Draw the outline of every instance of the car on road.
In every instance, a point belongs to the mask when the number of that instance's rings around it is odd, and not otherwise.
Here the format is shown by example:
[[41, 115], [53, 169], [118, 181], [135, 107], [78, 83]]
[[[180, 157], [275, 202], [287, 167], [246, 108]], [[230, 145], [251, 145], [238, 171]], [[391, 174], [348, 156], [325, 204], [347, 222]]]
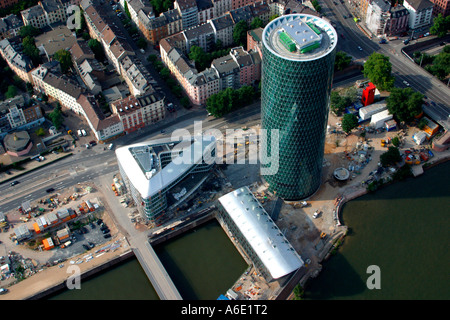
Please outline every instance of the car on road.
[[47, 191], [45, 192], [50, 193], [55, 191], [55, 189], [53, 188], [49, 188], [45, 190]]
[[411, 85], [405, 80], [404, 79], [403, 84], [406, 85], [408, 87]]
[[89, 142], [90, 146], [94, 146], [97, 145], [96, 141], [93, 140]]
[[403, 41], [404, 45], [405, 45], [409, 44], [410, 40], [408, 39], [406, 39]]
[[358, 48], [361, 52], [362, 50], [362, 49], [359, 45]]
[[19, 183], [19, 181], [15, 181], [17, 180], [13, 181], [9, 184], [12, 186], [13, 186]]
[[342, 16], [344, 17], [342, 18], [347, 19], [347, 16], [345, 15]]
[[381, 39], [379, 42], [379, 44], [386, 44], [387, 43], [386, 39]]

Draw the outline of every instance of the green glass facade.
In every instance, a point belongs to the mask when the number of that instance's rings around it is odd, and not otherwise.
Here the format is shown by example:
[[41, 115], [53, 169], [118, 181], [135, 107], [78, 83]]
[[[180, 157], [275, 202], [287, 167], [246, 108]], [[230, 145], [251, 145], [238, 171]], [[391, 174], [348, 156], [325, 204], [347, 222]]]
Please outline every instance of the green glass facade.
[[[267, 133], [262, 135], [261, 148], [266, 151], [262, 153], [262, 176], [268, 182], [270, 191], [287, 200], [297, 200], [306, 198], [313, 194], [320, 186], [324, 151], [325, 136], [329, 110], [329, 100], [332, 84], [337, 36], [333, 28], [322, 19], [308, 15], [297, 14], [280, 17], [268, 24], [263, 32], [262, 79], [261, 114], [261, 127]], [[307, 21], [314, 23], [324, 37], [318, 47], [304, 55], [300, 47], [295, 54], [288, 53], [275, 43], [277, 39], [273, 34], [279, 31], [284, 19]], [[279, 141], [279, 148], [278, 167], [268, 162], [272, 155], [271, 150], [273, 134], [271, 129], [278, 129]]]

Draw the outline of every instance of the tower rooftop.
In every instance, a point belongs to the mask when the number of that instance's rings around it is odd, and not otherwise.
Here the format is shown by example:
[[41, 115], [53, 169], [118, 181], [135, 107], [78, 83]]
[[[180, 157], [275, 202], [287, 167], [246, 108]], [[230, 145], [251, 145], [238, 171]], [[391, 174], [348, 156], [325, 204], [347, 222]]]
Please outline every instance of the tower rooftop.
[[333, 50], [337, 43], [337, 33], [330, 23], [318, 17], [306, 14], [292, 14], [280, 17], [272, 21], [265, 27], [262, 38], [264, 43], [269, 50], [276, 55], [286, 59], [293, 60], [305, 61], [318, 59]]

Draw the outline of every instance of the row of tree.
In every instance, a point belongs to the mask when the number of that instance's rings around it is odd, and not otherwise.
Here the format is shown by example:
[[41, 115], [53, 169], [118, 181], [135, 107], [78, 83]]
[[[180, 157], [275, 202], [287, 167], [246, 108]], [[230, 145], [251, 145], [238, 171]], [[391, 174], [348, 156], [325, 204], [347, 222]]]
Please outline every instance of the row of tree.
[[221, 117], [233, 111], [250, 104], [253, 100], [255, 93], [253, 87], [249, 86], [244, 86], [236, 90], [231, 88], [228, 88], [216, 94], [211, 95], [207, 101], [206, 106], [207, 111], [211, 114], [216, 117]]

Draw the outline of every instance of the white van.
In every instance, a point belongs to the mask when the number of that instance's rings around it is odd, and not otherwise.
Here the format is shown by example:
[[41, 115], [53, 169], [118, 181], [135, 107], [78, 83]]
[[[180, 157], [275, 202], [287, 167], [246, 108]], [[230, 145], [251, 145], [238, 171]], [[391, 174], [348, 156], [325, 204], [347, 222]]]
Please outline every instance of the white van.
[[113, 149], [114, 145], [112, 142], [110, 145], [109, 143], [108, 149], [111, 150]]

